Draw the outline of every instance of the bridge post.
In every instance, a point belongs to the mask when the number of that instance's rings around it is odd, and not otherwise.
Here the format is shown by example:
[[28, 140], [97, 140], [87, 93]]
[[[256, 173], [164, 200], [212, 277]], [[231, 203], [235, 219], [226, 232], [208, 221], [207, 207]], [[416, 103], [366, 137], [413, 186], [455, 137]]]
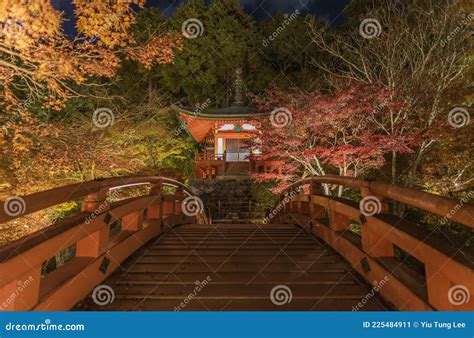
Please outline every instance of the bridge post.
[[174, 212], [175, 215], [181, 215], [181, 222], [182, 220], [183, 224], [186, 216], [182, 211], [182, 203], [184, 199], [184, 192], [183, 187], [178, 187], [175, 193], [175, 197]]
[[109, 190], [108, 188], [104, 188], [95, 193], [86, 196], [84, 201], [81, 206], [81, 211], [89, 213], [101, 213], [110, 209], [110, 204], [106, 200]]
[[174, 195], [164, 195], [164, 197], [162, 205], [162, 211], [161, 218], [163, 219], [165, 217], [176, 214], [175, 213], [175, 199]]
[[151, 188], [149, 194], [151, 196], [156, 196], [152, 203], [148, 208], [148, 218], [152, 220], [160, 220], [160, 224], [161, 226], [163, 215], [163, 193], [162, 188], [163, 186], [161, 181], [151, 185]]
[[175, 196], [174, 214], [177, 215], [182, 214], [181, 206], [182, 200], [183, 202], [184, 196], [183, 187], [177, 187], [176, 191], [174, 196]]
[[320, 196], [324, 195], [324, 190], [321, 184], [316, 182], [312, 179], [310, 186], [309, 206], [310, 210], [310, 214], [311, 220], [316, 219], [321, 219], [325, 217], [325, 208], [320, 206], [313, 203], [313, 196]]
[[304, 189], [304, 187], [300, 187], [299, 192], [298, 198], [299, 202], [299, 206], [298, 207], [300, 216], [301, 215], [310, 216], [311, 218], [311, 188], [307, 190], [308, 189]]
[[[77, 242], [76, 249], [76, 257], [98, 257], [106, 248], [109, 242], [109, 226], [104, 226], [98, 230], [88, 235], [88, 236]], [[108, 188], [98, 190], [98, 192], [87, 196], [84, 202], [81, 206], [81, 211], [84, 212], [91, 213], [91, 215], [98, 215], [110, 210], [110, 203], [106, 201], [109, 190]]]
[[[366, 220], [365, 224], [361, 224], [361, 233], [362, 247], [364, 251], [371, 256], [376, 257], [394, 257], [394, 250], [393, 243], [390, 241], [388, 236], [377, 231], [377, 227], [375, 220], [372, 216], [363, 216], [362, 214], [361, 218]], [[380, 210], [378, 210], [377, 214], [387, 214], [389, 211], [389, 205], [384, 201], [384, 197], [373, 193], [368, 187], [361, 187], [361, 198], [370, 197], [374, 198], [380, 202]]]
[[0, 283], [0, 311], [29, 311], [37, 304], [39, 300], [41, 277], [41, 266], [33, 268], [27, 273], [14, 279], [7, 284]]
[[138, 211], [127, 215], [122, 218], [122, 230], [130, 231], [134, 232], [142, 229], [144, 220], [144, 216], [143, 211]]
[[278, 203], [278, 204], [282, 204], [282, 210], [280, 210], [279, 214], [279, 218], [278, 223], [281, 223], [284, 219], [286, 216], [288, 211], [287, 208], [287, 203], [284, 198], [280, 198], [279, 196]]
[[97, 257], [101, 255], [106, 248], [109, 243], [110, 231], [109, 225], [107, 225], [89, 235], [83, 239], [78, 241], [76, 247], [76, 257]]
[[[463, 268], [463, 272], [458, 270], [456, 274], [448, 275], [441, 271], [440, 270], [440, 266], [445, 266], [449, 262], [433, 259], [425, 263], [427, 285], [428, 301], [433, 307], [446, 311], [469, 311], [473, 309], [474, 303], [474, 299], [470, 293], [474, 289], [473, 272], [468, 268]], [[454, 295], [458, 289], [462, 291], [467, 290], [467, 294], [466, 301], [457, 303]]]
[[334, 209], [334, 202], [333, 204], [332, 201], [329, 204], [328, 212], [329, 220], [329, 227], [334, 231], [343, 231], [347, 230], [350, 222], [350, 218], [344, 215], [339, 213], [335, 210]]

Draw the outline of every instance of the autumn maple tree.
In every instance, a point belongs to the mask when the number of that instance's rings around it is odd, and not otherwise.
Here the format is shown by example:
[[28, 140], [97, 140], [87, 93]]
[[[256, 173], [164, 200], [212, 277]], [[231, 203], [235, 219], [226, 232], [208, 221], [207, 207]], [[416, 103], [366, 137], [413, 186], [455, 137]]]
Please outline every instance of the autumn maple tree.
[[145, 0], [127, 1], [110, 1], [94, 0], [90, 1], [74, 0], [77, 35], [74, 39], [69, 39], [64, 33], [62, 27], [64, 19], [61, 13], [54, 8], [50, 1], [36, 0], [1, 0], [0, 5], [0, 78], [0, 102], [7, 111], [24, 112], [24, 107], [21, 103], [28, 102], [41, 103], [43, 107], [60, 110], [69, 98], [80, 96], [74, 85], [91, 86], [94, 78], [114, 78], [123, 58], [138, 61], [147, 68], [160, 64], [171, 63], [181, 43], [177, 35], [151, 36], [149, 41], [138, 45], [130, 31], [135, 21], [135, 11], [131, 8], [131, 3], [139, 7], [144, 7]]
[[[255, 174], [258, 181], [278, 180], [277, 191], [296, 179], [310, 175], [321, 175], [332, 174], [355, 177], [365, 175], [369, 170], [382, 168], [385, 163], [385, 155], [390, 152], [405, 153], [412, 152], [419, 140], [418, 136], [408, 133], [412, 128], [408, 121], [400, 120], [390, 134], [383, 130], [384, 121], [391, 112], [409, 108], [406, 104], [391, 101], [392, 93], [385, 88], [371, 85], [358, 84], [349, 86], [330, 94], [317, 91], [307, 93], [303, 92], [289, 93], [277, 88], [269, 89], [265, 95], [256, 98], [256, 102], [261, 111], [272, 112], [271, 116], [262, 120], [262, 131], [259, 135], [258, 145], [262, 151], [262, 159], [282, 159], [287, 162], [282, 174], [274, 173]], [[343, 192], [338, 190], [339, 195]]]
[[46, 137], [57, 137], [61, 131], [60, 127], [31, 114], [31, 106], [39, 107], [44, 111], [61, 111], [69, 99], [83, 97], [94, 89], [106, 86], [114, 80], [123, 60], [135, 61], [148, 69], [161, 64], [172, 63], [177, 50], [181, 49], [181, 39], [177, 34], [167, 33], [151, 35], [145, 40], [138, 42], [132, 33], [132, 28], [135, 22], [136, 14], [133, 10], [144, 6], [145, 0], [135, 1], [125, 1], [87, 1], [73, 0], [77, 34], [74, 38], [67, 36], [63, 30], [64, 15], [53, 7], [51, 1], [35, 0], [0, 0], [0, 154], [4, 163], [17, 171], [23, 158], [32, 156], [31, 152], [38, 148]]

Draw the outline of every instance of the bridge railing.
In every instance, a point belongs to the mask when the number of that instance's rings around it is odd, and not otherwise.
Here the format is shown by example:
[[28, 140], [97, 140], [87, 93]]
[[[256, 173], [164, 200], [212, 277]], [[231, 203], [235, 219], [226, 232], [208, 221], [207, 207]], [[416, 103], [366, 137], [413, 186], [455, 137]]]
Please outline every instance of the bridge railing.
[[[192, 197], [192, 192], [180, 182], [163, 177], [123, 177], [85, 182], [49, 190], [0, 202], [4, 207], [0, 216], [0, 223], [8, 222], [22, 216], [70, 201], [75, 201], [85, 197], [79, 214], [57, 222], [43, 229], [0, 248], [0, 311], [45, 310], [54, 311], [70, 309], [104, 280], [130, 255], [150, 240], [157, 236], [168, 227], [189, 223], [207, 223], [207, 219], [199, 199]], [[150, 187], [148, 194], [112, 202], [107, 199], [114, 191], [137, 185], [146, 185]], [[42, 267], [45, 262], [66, 249], [71, 249], [76, 254], [62, 266], [42, 276]], [[115, 234], [110, 233], [112, 228], [118, 228], [119, 232]], [[17, 206], [10, 205], [14, 200]], [[172, 189], [163, 188], [170, 185]]]
[[[383, 286], [377, 290], [389, 301], [402, 310], [474, 310], [474, 280], [472, 255], [467, 254], [447, 238], [421, 227], [405, 218], [400, 218], [390, 213], [389, 200], [396, 201], [461, 224], [474, 229], [474, 206], [465, 200], [458, 201], [427, 193], [379, 182], [336, 176], [322, 176], [304, 179], [288, 187], [280, 196], [277, 205], [267, 218], [268, 222], [292, 223], [304, 227], [326, 242], [349, 262], [355, 270], [371, 284], [383, 280]], [[325, 195], [323, 185], [338, 186], [360, 190], [361, 200], [358, 204], [350, 200]], [[403, 261], [408, 257], [423, 265], [421, 271]], [[360, 225], [360, 237], [351, 231], [350, 227], [355, 224]], [[396, 250], [405, 254], [404, 258], [396, 257]]]

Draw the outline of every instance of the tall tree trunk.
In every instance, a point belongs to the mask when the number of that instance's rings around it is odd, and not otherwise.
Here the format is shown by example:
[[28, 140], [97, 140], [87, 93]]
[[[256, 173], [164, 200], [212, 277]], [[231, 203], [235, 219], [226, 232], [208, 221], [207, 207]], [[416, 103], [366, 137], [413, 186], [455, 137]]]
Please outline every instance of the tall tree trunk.
[[394, 183], [396, 182], [397, 168], [397, 153], [394, 151], [392, 151], [391, 172], [392, 183]]
[[[418, 151], [414, 159], [411, 167], [405, 181], [405, 186], [409, 188], [413, 188], [417, 171], [423, 152], [423, 147], [421, 147]], [[396, 211], [396, 215], [400, 217], [403, 217], [405, 213], [406, 209], [406, 205], [404, 204], [398, 204], [398, 207]]]
[[148, 74], [148, 104], [151, 105], [153, 101], [153, 88], [154, 90], [153, 82], [151, 74]]

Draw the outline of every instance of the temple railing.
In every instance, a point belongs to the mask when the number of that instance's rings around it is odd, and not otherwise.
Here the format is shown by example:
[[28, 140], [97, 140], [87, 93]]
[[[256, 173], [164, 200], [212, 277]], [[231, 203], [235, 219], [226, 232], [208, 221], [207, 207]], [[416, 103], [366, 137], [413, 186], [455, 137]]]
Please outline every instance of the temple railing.
[[[263, 160], [261, 156], [262, 155], [249, 153], [248, 151], [238, 152], [233, 152], [225, 151], [221, 154], [217, 154], [212, 151], [204, 151], [204, 152], [196, 154], [195, 161], [195, 176], [198, 178], [213, 178], [217, 176], [223, 175], [238, 162], [241, 169], [245, 169], [249, 174], [259, 173], [261, 174], [268, 173], [281, 174], [284, 163], [283, 161], [275, 160]], [[233, 165], [229, 165], [231, 162]]]
[[196, 161], [223, 161], [225, 158], [225, 152], [223, 153], [216, 153], [213, 151], [204, 151], [200, 153], [196, 153], [195, 160]]
[[[207, 219], [197, 198], [184, 196], [194, 194], [180, 182], [163, 177], [118, 177], [75, 184], [57, 188], [25, 196], [15, 197], [16, 201], [21, 201], [23, 209], [21, 213], [6, 213], [8, 200], [0, 202], [4, 207], [0, 216], [1, 223], [69, 201], [75, 201], [85, 197], [79, 214], [57, 222], [43, 229], [0, 248], [0, 311], [45, 310], [52, 311], [67, 310], [71, 308], [111, 274], [125, 259], [142, 246], [168, 228], [177, 225], [192, 223], [207, 223]], [[106, 199], [111, 193], [128, 187], [147, 184], [150, 188], [147, 194], [124, 199], [113, 202]], [[61, 266], [45, 275], [41, 275], [44, 262], [67, 249], [75, 252], [74, 256]], [[111, 233], [111, 228], [119, 228], [118, 232]]]
[[[405, 218], [400, 218], [391, 214], [388, 201], [393, 200], [459, 223], [469, 228], [474, 228], [474, 206], [465, 200], [458, 201], [415, 190], [399, 187], [381, 182], [360, 180], [348, 177], [330, 176], [323, 176], [304, 179], [290, 186], [280, 195], [277, 205], [267, 217], [265, 222], [291, 223], [302, 227], [322, 239], [347, 260], [357, 272], [371, 284], [376, 283], [377, 290], [400, 310], [474, 310], [474, 288], [473, 257], [462, 250], [445, 237], [423, 228]], [[359, 190], [362, 200], [358, 203], [346, 199], [329, 196], [324, 194], [323, 184]], [[360, 236], [349, 229], [355, 224], [360, 225]]]

